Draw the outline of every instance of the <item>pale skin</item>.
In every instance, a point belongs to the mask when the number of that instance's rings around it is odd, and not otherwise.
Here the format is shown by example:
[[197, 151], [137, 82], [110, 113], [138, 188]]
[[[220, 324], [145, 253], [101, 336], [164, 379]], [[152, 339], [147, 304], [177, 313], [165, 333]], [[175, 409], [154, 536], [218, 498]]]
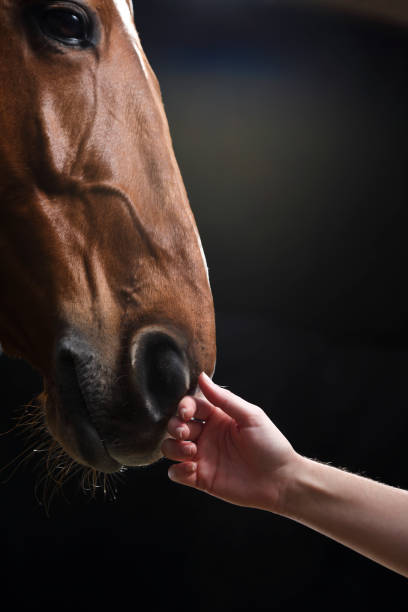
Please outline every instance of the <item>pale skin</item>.
[[173, 481], [195, 488], [234, 504], [261, 509], [295, 520], [331, 538], [398, 573], [408, 578], [408, 492], [306, 458], [298, 454], [261, 408], [249, 403], [213, 382], [203, 372], [198, 381], [204, 397], [184, 397], [179, 404], [177, 415], [170, 420], [168, 428], [171, 438], [164, 440], [162, 448], [164, 455], [178, 463], [170, 467], [169, 476]]

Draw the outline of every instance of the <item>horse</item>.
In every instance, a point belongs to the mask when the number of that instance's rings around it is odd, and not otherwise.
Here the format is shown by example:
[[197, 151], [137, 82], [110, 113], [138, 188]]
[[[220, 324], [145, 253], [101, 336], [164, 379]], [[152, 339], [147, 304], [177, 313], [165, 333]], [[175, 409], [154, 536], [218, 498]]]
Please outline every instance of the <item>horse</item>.
[[100, 473], [112, 474], [127, 466], [149, 465], [159, 459], [168, 421], [182, 396], [196, 393], [199, 373], [213, 374], [216, 355], [214, 305], [202, 245], [175, 157], [158, 82], [144, 53], [135, 25], [131, 0], [0, 0], [0, 194], [0, 342], [6, 354], [28, 361], [43, 377], [43, 391], [38, 399], [44, 426], [53, 440], [72, 461]]

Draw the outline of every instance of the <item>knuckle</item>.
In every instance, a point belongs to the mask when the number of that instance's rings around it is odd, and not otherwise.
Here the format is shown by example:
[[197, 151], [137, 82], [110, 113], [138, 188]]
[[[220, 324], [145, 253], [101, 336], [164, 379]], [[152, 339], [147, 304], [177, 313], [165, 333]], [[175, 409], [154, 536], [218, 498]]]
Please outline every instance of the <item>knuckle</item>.
[[264, 421], [265, 417], [266, 416], [264, 411], [259, 407], [255, 405], [251, 404], [249, 404], [249, 408], [250, 410], [248, 414], [248, 420], [251, 424], [255, 425], [259, 425], [260, 423]]

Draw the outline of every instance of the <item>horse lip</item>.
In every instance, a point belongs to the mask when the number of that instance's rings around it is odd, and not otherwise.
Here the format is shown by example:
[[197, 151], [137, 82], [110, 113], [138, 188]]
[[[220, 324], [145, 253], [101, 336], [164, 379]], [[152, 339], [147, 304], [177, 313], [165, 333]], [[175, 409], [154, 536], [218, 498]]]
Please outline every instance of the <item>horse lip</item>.
[[109, 473], [118, 471], [123, 465], [119, 463], [109, 454], [105, 444], [91, 418], [85, 401], [82, 395], [81, 405], [77, 409], [79, 418], [79, 422], [74, 421], [74, 425], [77, 435], [77, 442], [82, 457], [94, 468], [102, 472]]
[[138, 445], [137, 451], [133, 444], [137, 434], [129, 440], [125, 441], [117, 439], [107, 444], [107, 450], [112, 458], [119, 462], [122, 466], [131, 467], [147, 466], [157, 462], [164, 457], [161, 448], [163, 441], [170, 436], [167, 430], [167, 426], [163, 423], [162, 430], [143, 440], [137, 436]]
[[89, 466], [101, 472], [110, 473], [118, 471], [122, 466], [109, 453], [90, 415], [85, 398], [78, 379], [74, 358], [66, 361], [63, 371], [63, 382], [60, 374], [59, 389], [59, 404], [63, 414], [63, 420], [69, 422], [73, 427], [75, 434], [75, 445], [79, 451], [79, 455], [83, 462]]

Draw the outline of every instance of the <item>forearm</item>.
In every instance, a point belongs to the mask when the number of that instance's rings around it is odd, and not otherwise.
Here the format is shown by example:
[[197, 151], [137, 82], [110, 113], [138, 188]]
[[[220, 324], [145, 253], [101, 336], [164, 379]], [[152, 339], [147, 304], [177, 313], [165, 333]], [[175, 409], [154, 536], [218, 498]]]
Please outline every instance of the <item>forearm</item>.
[[373, 481], [299, 456], [293, 466], [284, 491], [281, 514], [305, 525], [349, 547], [379, 563], [403, 575], [408, 577], [408, 492]]

